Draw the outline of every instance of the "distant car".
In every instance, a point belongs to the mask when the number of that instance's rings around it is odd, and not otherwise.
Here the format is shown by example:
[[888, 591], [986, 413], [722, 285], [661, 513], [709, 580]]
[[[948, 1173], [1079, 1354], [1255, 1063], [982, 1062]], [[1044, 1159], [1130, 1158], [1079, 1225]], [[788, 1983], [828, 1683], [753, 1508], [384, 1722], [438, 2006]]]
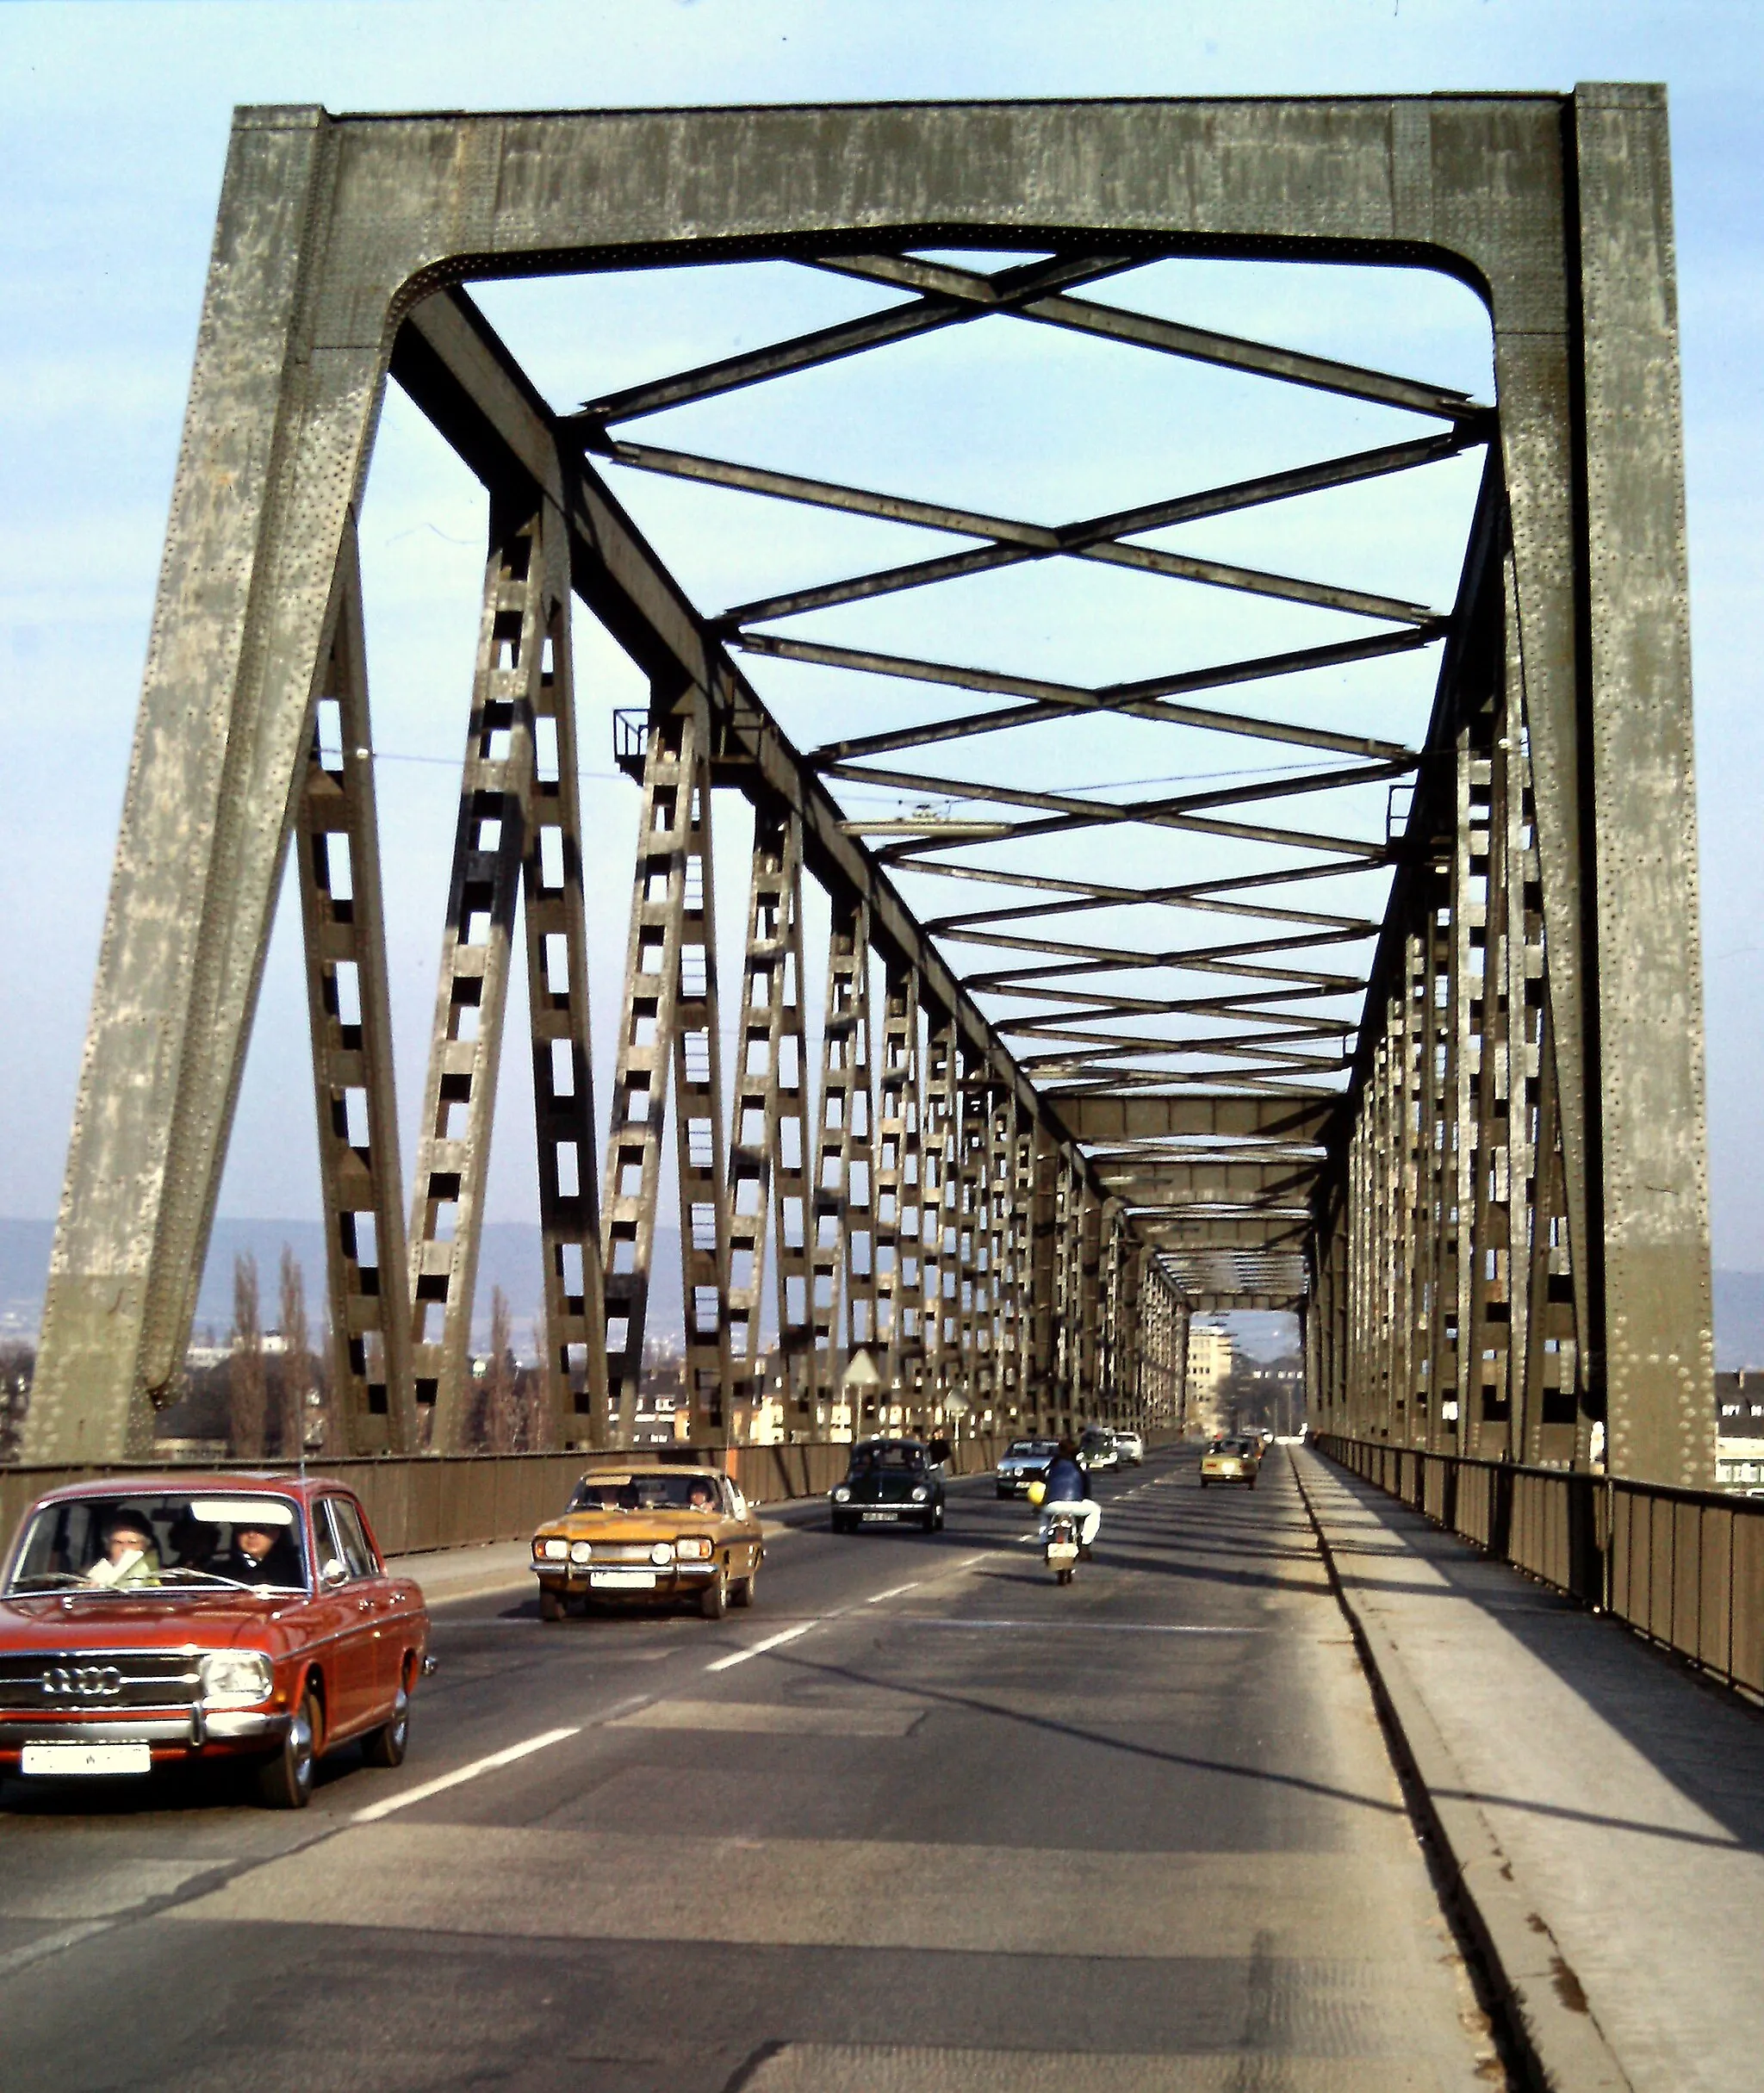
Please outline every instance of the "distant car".
[[1206, 1487], [1210, 1481], [1243, 1481], [1254, 1489], [1261, 1458], [1259, 1440], [1252, 1437], [1217, 1438], [1209, 1444], [1201, 1460], [1200, 1487]]
[[1145, 1453], [1143, 1436], [1136, 1432], [1117, 1430], [1114, 1435], [1119, 1460], [1122, 1465], [1139, 1465], [1142, 1463]]
[[1104, 1472], [1116, 1468], [1120, 1462], [1115, 1433], [1109, 1428], [1093, 1426], [1084, 1430], [1078, 1444], [1078, 1459], [1089, 1473]]
[[709, 1619], [721, 1618], [729, 1605], [751, 1606], [764, 1554], [761, 1524], [728, 1477], [711, 1465], [674, 1465], [627, 1455], [611, 1458], [586, 1469], [564, 1513], [538, 1528], [531, 1544], [543, 1618], [558, 1622], [575, 1605], [601, 1602], [655, 1605], [691, 1602]]
[[357, 1742], [369, 1765], [395, 1767], [406, 1755], [412, 1694], [428, 1665], [429, 1618], [418, 1585], [388, 1572], [359, 1500], [340, 1482], [233, 1473], [168, 1481], [165, 1475], [82, 1482], [46, 1494], [27, 1512], [0, 1586], [0, 1773], [34, 1777], [141, 1776], [173, 1764], [252, 1766], [262, 1799], [275, 1807], [302, 1808], [310, 1798], [317, 1760], [336, 1745]]
[[1058, 1450], [1058, 1442], [1051, 1438], [1024, 1438], [1013, 1441], [998, 1460], [995, 1476], [997, 1497], [1009, 1498], [1024, 1494], [1032, 1482], [1043, 1475]]
[[831, 1522], [835, 1532], [849, 1533], [866, 1525], [915, 1524], [929, 1533], [942, 1528], [946, 1506], [944, 1483], [923, 1443], [916, 1439], [873, 1439], [858, 1442], [852, 1449], [848, 1474], [829, 1495]]

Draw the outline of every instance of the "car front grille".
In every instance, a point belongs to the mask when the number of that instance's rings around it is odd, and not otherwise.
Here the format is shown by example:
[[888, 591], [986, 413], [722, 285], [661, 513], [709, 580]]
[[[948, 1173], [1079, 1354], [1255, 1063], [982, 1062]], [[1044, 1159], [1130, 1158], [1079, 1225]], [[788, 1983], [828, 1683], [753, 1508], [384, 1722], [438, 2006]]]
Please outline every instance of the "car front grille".
[[623, 1543], [592, 1543], [591, 1566], [650, 1564], [653, 1542]]
[[68, 1650], [0, 1655], [0, 1711], [38, 1713], [191, 1706], [197, 1699], [200, 1657], [189, 1652]]

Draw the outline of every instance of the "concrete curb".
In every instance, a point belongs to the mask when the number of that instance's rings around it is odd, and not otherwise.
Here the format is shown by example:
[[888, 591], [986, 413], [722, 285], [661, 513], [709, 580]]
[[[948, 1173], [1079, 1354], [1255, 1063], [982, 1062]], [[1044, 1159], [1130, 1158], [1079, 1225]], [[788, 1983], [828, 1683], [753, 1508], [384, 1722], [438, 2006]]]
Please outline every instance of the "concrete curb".
[[1325, 1525], [1306, 1487], [1298, 1460], [1289, 1450], [1294, 1478], [1319, 1544], [1327, 1574], [1371, 1683], [1376, 1705], [1399, 1767], [1407, 1776], [1412, 1800], [1444, 1866], [1465, 1922], [1482, 1959], [1504, 2029], [1531, 2084], [1549, 2093], [1633, 2093], [1632, 2084], [1591, 2014], [1580, 1984], [1478, 1807], [1465, 1798], [1466, 1780], [1386, 1630], [1341, 1577]]

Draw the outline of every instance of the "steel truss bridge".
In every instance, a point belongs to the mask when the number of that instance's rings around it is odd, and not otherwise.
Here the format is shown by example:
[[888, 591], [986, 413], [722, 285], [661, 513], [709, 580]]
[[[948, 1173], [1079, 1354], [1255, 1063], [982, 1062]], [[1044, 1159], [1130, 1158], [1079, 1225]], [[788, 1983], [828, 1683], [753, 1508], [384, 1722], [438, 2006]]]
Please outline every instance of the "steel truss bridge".
[[[454, 1447], [464, 1425], [481, 1205], [511, 969], [525, 960], [537, 1118], [549, 1441], [617, 1443], [637, 1401], [671, 1109], [694, 1437], [740, 1438], [751, 1417], [768, 1302], [791, 1371], [785, 1425], [811, 1434], [858, 1346], [916, 1419], [959, 1403], [997, 1430], [1179, 1416], [1189, 1315], [1243, 1307], [1302, 1317], [1314, 1417], [1332, 1431], [1438, 1450], [1584, 1464], [1600, 1421], [1618, 1473], [1706, 1484], [1714, 1427], [1682, 463], [1666, 114], [1659, 90], [1593, 85], [1568, 96], [807, 108], [336, 118], [316, 108], [242, 109], [233, 127], [80, 1089], [25, 1453], [38, 1462], [140, 1455], [183, 1357], [284, 856], [295, 849], [302, 911], [337, 1380], [355, 1453]], [[1183, 358], [1404, 413], [1404, 440], [1052, 526], [637, 441], [640, 417], [962, 326], [1069, 331], [1120, 356]], [[408, 1185], [399, 1152], [356, 519], [388, 376], [489, 490], [489, 542], [420, 1137]], [[800, 615], [1060, 560], [1338, 613], [1340, 639], [1126, 682], [1057, 680], [803, 638]], [[880, 310], [554, 413], [466, 288], [490, 278], [779, 258], [891, 294]], [[1410, 264], [1469, 283], [1493, 320], [1494, 400], [1153, 316], [1107, 298], [1108, 278], [1180, 256]], [[1170, 528], [1428, 468], [1469, 453], [1481, 474], [1455, 601], [1432, 605], [1224, 562], [1155, 541]], [[605, 464], [941, 536], [948, 550], [729, 606], [692, 602], [608, 487]], [[620, 721], [620, 758], [643, 792], [624, 984], [596, 991], [619, 1046], [604, 1152], [593, 1108], [571, 618], [585, 605], [648, 678], [648, 712]], [[1285, 769], [1098, 798], [1036, 755], [1047, 724], [1095, 714], [1233, 736]], [[1438, 672], [1425, 733], [1401, 742], [1264, 714], [1257, 693], [1281, 679], [1425, 649]], [[920, 724], [796, 748], [748, 677], [756, 658], [912, 686]], [[736, 1017], [726, 1028], [713, 902], [712, 813], [735, 792], [751, 803], [755, 840]], [[1372, 784], [1392, 811], [1371, 835], [1306, 823], [1304, 797]], [[1307, 901], [1311, 882], [1385, 875], [1382, 916]], [[865, 817], [864, 789], [977, 808], [961, 820]], [[1008, 753], [982, 783], [939, 769], [978, 736]], [[1123, 836], [1152, 834], [1167, 879], [1119, 874]], [[804, 877], [831, 902], [829, 950], [804, 950]], [[1183, 854], [1227, 840], [1241, 871], [1183, 870]], [[904, 876], [949, 882], [945, 913], [909, 906]], [[1153, 928], [1130, 944], [1096, 927], [1124, 908]], [[809, 1000], [823, 998], [818, 1071], [810, 1065]]]

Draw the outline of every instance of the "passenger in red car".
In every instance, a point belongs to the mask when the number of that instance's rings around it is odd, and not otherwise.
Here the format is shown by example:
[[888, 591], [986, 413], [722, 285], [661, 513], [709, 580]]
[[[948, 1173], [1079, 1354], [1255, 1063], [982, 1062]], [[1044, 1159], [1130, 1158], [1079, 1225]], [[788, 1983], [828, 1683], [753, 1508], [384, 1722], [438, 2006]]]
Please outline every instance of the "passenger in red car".
[[92, 1585], [116, 1589], [158, 1582], [157, 1550], [151, 1523], [143, 1513], [125, 1506], [109, 1514], [102, 1524], [102, 1555], [84, 1571], [85, 1581]]

